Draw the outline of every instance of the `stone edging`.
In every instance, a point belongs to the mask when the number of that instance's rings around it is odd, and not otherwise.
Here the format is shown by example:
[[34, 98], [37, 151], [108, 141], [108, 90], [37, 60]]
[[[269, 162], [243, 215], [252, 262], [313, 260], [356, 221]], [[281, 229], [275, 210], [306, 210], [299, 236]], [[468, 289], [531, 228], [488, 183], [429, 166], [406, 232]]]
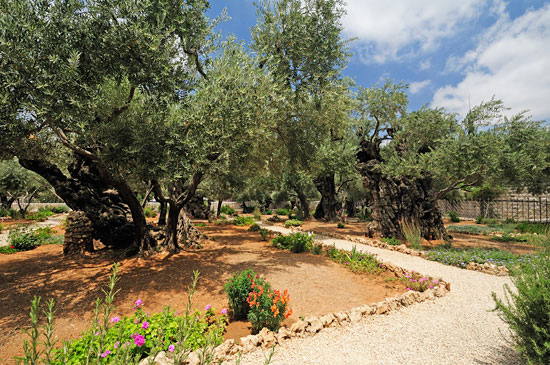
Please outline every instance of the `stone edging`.
[[[294, 227], [294, 229], [303, 232], [308, 232], [310, 231], [321, 236], [324, 236], [332, 238], [348, 240], [353, 242], [389, 250], [396, 251], [406, 254], [426, 258], [426, 254], [424, 252], [415, 250], [407, 247], [403, 244], [396, 246], [390, 245], [385, 242], [374, 239], [367, 239], [346, 235], [336, 233], [306, 230], [300, 227]], [[487, 263], [481, 264], [473, 262], [469, 262], [464, 269], [479, 271], [488, 274], [499, 276], [509, 276], [509, 269], [505, 266], [498, 266], [494, 264]]]

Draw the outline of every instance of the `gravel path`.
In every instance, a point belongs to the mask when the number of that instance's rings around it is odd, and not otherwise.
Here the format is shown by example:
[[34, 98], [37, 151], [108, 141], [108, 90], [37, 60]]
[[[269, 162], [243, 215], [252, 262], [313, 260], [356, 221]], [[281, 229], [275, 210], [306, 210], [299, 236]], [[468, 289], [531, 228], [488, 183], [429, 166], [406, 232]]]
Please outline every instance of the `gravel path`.
[[[335, 244], [337, 248], [348, 249], [355, 245], [358, 250], [376, 254], [382, 262], [389, 262], [404, 268], [435, 277], [441, 277], [451, 283], [451, 291], [445, 297], [403, 308], [386, 315], [369, 316], [356, 324], [337, 328], [326, 328], [313, 337], [289, 340], [278, 346], [272, 365], [291, 364], [429, 364], [523, 364], [511, 345], [501, 335], [507, 333], [507, 327], [491, 309], [495, 307], [490, 294], [494, 291], [503, 296], [503, 285], [512, 283], [508, 277], [499, 277], [449, 266], [396, 252], [354, 243], [349, 241], [318, 236], [318, 240], [329, 245]], [[258, 350], [243, 356], [241, 364], [264, 364], [264, 353]], [[276, 226], [264, 226], [272, 230], [287, 233], [288, 229]]]

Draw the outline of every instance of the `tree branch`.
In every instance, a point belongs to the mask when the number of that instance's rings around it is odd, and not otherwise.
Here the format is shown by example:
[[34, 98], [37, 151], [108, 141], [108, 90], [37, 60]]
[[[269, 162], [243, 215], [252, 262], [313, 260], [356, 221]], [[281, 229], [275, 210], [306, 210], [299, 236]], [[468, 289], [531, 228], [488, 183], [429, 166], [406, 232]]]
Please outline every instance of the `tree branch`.
[[204, 71], [198, 55], [198, 53], [196, 50], [190, 51], [186, 49], [184, 49], [184, 53], [188, 55], [188, 56], [192, 56], [194, 59], [197, 70], [207, 81], [209, 79]]

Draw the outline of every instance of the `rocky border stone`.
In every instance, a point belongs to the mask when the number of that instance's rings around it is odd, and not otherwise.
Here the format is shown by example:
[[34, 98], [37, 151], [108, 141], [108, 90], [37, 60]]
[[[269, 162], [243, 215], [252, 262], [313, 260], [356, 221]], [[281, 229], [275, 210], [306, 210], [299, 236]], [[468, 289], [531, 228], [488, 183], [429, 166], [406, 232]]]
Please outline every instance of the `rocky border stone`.
[[[310, 230], [306, 230], [300, 227], [293, 227], [295, 230], [303, 232], [311, 232], [318, 235], [331, 238], [347, 240], [353, 242], [389, 250], [396, 251], [406, 254], [426, 258], [426, 254], [422, 251], [418, 251], [410, 248], [403, 244], [396, 246], [390, 245], [382, 241], [374, 239], [368, 239], [335, 233]], [[500, 266], [490, 263], [478, 264], [480, 263], [470, 262], [464, 269], [479, 271], [488, 274], [499, 276], [509, 276], [509, 269], [505, 266]]]

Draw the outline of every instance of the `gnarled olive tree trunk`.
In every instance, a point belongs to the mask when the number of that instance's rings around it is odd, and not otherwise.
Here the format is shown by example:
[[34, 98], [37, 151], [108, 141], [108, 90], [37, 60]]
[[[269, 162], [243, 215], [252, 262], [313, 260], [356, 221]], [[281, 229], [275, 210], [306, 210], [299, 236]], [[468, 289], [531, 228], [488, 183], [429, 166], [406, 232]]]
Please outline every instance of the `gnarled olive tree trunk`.
[[314, 217], [317, 219], [325, 219], [329, 221], [337, 221], [337, 213], [339, 206], [336, 189], [335, 178], [334, 173], [319, 176], [313, 181], [315, 186], [321, 195], [321, 199], [315, 210]]
[[375, 143], [364, 140], [361, 144], [361, 148], [357, 155], [359, 172], [362, 176], [364, 186], [370, 191], [373, 222], [369, 226], [369, 232], [370, 236], [376, 229], [383, 237], [390, 237], [403, 238], [401, 222], [406, 221], [418, 222], [422, 237], [429, 240], [449, 238], [443, 224], [442, 216], [437, 207], [431, 176], [426, 176], [421, 178], [391, 177], [384, 174], [378, 165], [382, 160], [380, 156], [380, 147]]
[[68, 168], [69, 178], [56, 166], [48, 162], [40, 160], [19, 159], [19, 163], [24, 167], [44, 177], [52, 186], [57, 194], [72, 210], [84, 212], [92, 223], [94, 230], [93, 236], [107, 246], [123, 249], [130, 247], [135, 241], [135, 228], [130, 216], [130, 211], [117, 190], [102, 177], [94, 163], [90, 160], [79, 155], [75, 155], [74, 160]]

